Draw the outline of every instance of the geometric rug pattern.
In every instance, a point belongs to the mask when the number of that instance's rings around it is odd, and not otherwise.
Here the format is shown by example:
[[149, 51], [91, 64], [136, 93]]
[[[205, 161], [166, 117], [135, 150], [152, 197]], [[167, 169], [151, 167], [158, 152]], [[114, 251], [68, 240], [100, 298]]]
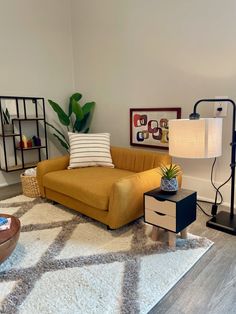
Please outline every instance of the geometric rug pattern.
[[160, 242], [154, 242], [148, 237], [152, 228], [140, 219], [135, 222], [117, 230], [107, 230], [105, 226], [72, 210], [67, 209], [61, 205], [56, 205], [41, 199], [32, 199], [22, 195], [0, 202], [0, 213], [6, 213], [13, 214], [21, 220], [21, 232], [19, 241], [15, 250], [7, 260], [0, 265], [0, 313], [64, 313], [148, 313], [163, 297], [209, 249], [213, 243], [207, 239], [188, 234], [188, 239], [177, 239], [176, 249], [170, 249]]

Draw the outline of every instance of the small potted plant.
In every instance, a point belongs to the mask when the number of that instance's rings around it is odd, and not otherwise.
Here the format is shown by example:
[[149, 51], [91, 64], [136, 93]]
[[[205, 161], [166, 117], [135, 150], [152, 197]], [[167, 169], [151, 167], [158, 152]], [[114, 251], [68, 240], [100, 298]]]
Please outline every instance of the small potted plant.
[[160, 166], [161, 182], [161, 190], [167, 193], [176, 193], [178, 190], [178, 182], [177, 177], [181, 172], [180, 166], [171, 164], [167, 166], [164, 165]]
[[8, 109], [6, 108], [4, 112], [4, 110], [2, 111], [3, 117], [3, 123], [4, 133], [7, 134], [12, 134], [13, 132], [13, 124], [11, 124], [10, 115]]

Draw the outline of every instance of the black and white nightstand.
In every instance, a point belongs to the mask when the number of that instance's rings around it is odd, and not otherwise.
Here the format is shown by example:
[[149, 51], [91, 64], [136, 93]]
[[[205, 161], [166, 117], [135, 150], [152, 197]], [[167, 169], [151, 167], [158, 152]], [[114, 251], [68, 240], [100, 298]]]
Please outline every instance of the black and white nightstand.
[[164, 229], [168, 231], [168, 242], [169, 246], [175, 246], [176, 234], [180, 232], [182, 238], [187, 238], [187, 228], [190, 224], [196, 220], [196, 209], [197, 193], [193, 191], [184, 189], [180, 189], [176, 194], [167, 194], [159, 189], [155, 189], [150, 191], [149, 191], [144, 194], [144, 203], [145, 213], [144, 218], [145, 222], [153, 225], [152, 235], [151, 236], [153, 240], [158, 240], [158, 228]]

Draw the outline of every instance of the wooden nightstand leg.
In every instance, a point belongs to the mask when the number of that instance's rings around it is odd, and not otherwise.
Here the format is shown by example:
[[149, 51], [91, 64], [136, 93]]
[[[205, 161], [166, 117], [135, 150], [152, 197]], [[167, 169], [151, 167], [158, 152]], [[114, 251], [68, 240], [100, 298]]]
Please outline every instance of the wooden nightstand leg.
[[151, 238], [153, 241], [157, 241], [158, 239], [159, 232], [159, 228], [157, 226], [153, 226], [151, 234]]
[[172, 248], [174, 248], [176, 245], [176, 234], [172, 232], [168, 232], [168, 246]]
[[186, 239], [187, 239], [187, 228], [183, 229], [180, 233], [181, 233], [181, 238]]

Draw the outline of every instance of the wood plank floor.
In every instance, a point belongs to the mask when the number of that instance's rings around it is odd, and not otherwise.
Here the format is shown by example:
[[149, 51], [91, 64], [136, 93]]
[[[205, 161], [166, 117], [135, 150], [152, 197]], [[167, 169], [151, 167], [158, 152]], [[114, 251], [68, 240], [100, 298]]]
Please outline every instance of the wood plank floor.
[[[150, 314], [158, 313], [173, 314], [236, 314], [236, 237], [213, 229], [207, 228], [205, 224], [209, 218], [198, 210], [197, 221], [190, 226], [189, 231], [194, 234], [204, 236], [212, 240], [215, 244], [160, 302], [150, 312]], [[202, 207], [210, 213], [210, 205], [201, 202]], [[226, 209], [221, 206], [220, 210]]]
[[0, 200], [1, 200], [14, 196], [18, 195], [23, 192], [22, 191], [21, 184], [12, 184], [14, 185], [10, 185], [5, 187], [0, 187]]
[[[206, 227], [205, 224], [208, 218], [199, 210], [197, 220], [189, 229], [191, 233], [207, 237], [216, 243], [197, 263], [155, 307], [150, 312], [150, 314], [158, 313], [173, 314], [236, 314], [236, 237]], [[0, 199], [2, 199], [19, 194], [21, 190], [20, 184], [4, 188], [0, 188]], [[202, 203], [203, 208], [210, 212], [210, 206]]]

